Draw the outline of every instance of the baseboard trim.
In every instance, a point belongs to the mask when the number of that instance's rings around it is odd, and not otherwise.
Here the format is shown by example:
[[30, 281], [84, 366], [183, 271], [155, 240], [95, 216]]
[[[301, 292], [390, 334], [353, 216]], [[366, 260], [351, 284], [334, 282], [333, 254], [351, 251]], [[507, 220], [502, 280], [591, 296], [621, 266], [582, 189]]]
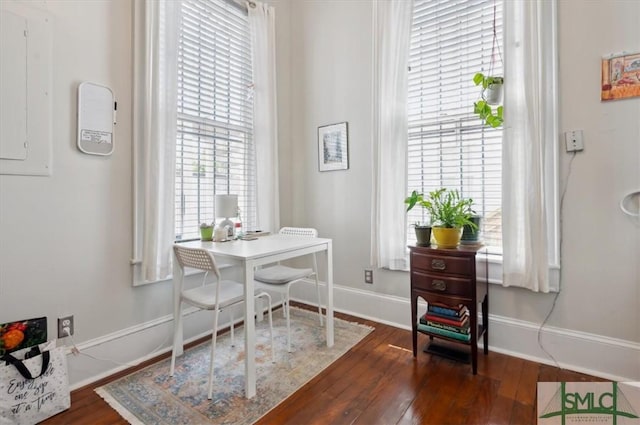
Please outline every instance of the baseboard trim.
[[[489, 315], [490, 339], [489, 350], [545, 364], [554, 365], [571, 370], [616, 381], [640, 381], [640, 365], [637, 361], [640, 356], [640, 343], [550, 326], [545, 326], [539, 334], [545, 350], [553, 355], [555, 361], [547, 355], [538, 342], [539, 324], [496, 315]], [[170, 351], [173, 315], [166, 315], [161, 317], [77, 344], [81, 355], [68, 355], [70, 389], [75, 390]], [[335, 311], [407, 330], [411, 329], [408, 299], [338, 285], [334, 285]], [[210, 333], [210, 318], [197, 309], [185, 309], [185, 343], [192, 342]], [[292, 287], [292, 299], [310, 305], [316, 305], [315, 282], [309, 281]], [[222, 315], [220, 328], [228, 327], [228, 319]], [[242, 317], [239, 311], [234, 317]], [[67, 344], [69, 354], [72, 348]]]
[[[73, 344], [65, 346], [68, 360], [70, 390], [75, 390], [90, 384], [171, 351], [172, 347], [173, 321], [173, 315], [170, 314], [99, 337], [75, 345], [80, 354], [72, 355]], [[211, 334], [211, 317], [208, 312], [191, 307], [183, 308], [184, 324], [184, 344], [190, 343]], [[223, 329], [229, 326], [230, 321], [227, 312], [223, 311], [220, 316], [218, 330]], [[237, 307], [233, 317], [236, 325], [243, 321], [241, 310]], [[124, 354], [136, 350], [129, 356], [132, 360], [118, 358]], [[280, 303], [274, 303], [273, 308], [280, 306]], [[114, 363], [118, 366], [108, 367]]]
[[[640, 343], [583, 332], [550, 326], [546, 326], [539, 332], [543, 349], [538, 342], [539, 324], [491, 314], [489, 314], [489, 350], [549, 365], [559, 366], [566, 369], [616, 381], [640, 381]], [[349, 287], [334, 285], [335, 310], [337, 311], [404, 329], [411, 329], [409, 299], [381, 294]], [[292, 288], [292, 295], [298, 301], [314, 305], [316, 301], [314, 282], [308, 281], [298, 287]], [[545, 350], [554, 357], [548, 355]]]

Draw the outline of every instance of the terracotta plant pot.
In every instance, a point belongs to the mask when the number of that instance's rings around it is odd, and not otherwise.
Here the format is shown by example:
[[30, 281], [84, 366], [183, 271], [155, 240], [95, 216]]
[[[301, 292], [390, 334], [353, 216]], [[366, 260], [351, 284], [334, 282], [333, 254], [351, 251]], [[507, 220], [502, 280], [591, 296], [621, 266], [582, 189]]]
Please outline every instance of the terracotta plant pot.
[[463, 227], [455, 228], [434, 227], [432, 229], [436, 243], [439, 248], [449, 249], [450, 248], [456, 248], [460, 241], [462, 235]]

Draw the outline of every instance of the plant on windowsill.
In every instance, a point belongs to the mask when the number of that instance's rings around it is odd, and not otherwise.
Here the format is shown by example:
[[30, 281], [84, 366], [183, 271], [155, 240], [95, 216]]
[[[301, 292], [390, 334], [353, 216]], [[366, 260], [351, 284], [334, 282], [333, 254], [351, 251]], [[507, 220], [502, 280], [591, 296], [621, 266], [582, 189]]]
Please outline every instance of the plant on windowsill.
[[432, 221], [432, 229], [436, 243], [439, 248], [456, 248], [459, 243], [462, 235], [463, 227], [467, 225], [477, 230], [477, 226], [471, 219], [472, 214], [471, 207], [473, 203], [472, 199], [468, 199], [462, 198], [457, 190], [450, 190], [443, 188], [437, 190], [430, 192], [426, 198], [420, 193], [414, 190], [410, 197], [406, 198], [405, 202], [408, 206], [407, 211], [411, 210], [415, 205], [419, 205], [426, 209], [430, 216]]
[[[414, 227], [416, 238], [416, 246], [430, 246], [431, 234], [432, 229], [431, 225], [426, 223], [417, 222], [411, 225]], [[423, 195], [414, 190], [410, 196], [406, 198], [404, 202], [407, 206], [406, 212], [409, 212], [414, 206], [419, 205], [423, 206], [424, 198], [423, 200]]]
[[478, 214], [474, 211], [470, 209], [470, 219], [475, 226], [469, 225], [468, 224], [463, 226], [463, 231], [461, 239], [460, 244], [467, 245], [475, 245], [480, 244], [480, 225], [482, 220], [482, 216]]
[[194, 160], [192, 163], [192, 175], [196, 177], [205, 177], [206, 175], [206, 168], [204, 164], [198, 163]]
[[212, 241], [213, 237], [214, 223], [208, 224], [204, 222], [200, 224], [200, 228], [201, 240], [204, 241]]
[[476, 86], [481, 85], [482, 87], [481, 99], [474, 103], [474, 113], [478, 115], [484, 124], [494, 128], [500, 127], [503, 123], [503, 106], [500, 104], [502, 100], [502, 92], [504, 81], [504, 77], [494, 76], [486, 76], [481, 73], [476, 73], [473, 79]]

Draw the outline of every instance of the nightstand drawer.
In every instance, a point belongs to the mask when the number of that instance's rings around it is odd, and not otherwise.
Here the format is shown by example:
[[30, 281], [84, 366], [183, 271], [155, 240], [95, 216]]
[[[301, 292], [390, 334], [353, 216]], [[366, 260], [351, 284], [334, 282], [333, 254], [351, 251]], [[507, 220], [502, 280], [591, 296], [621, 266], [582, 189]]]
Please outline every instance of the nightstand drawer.
[[413, 288], [435, 293], [449, 295], [456, 295], [468, 298], [471, 298], [474, 290], [473, 284], [471, 279], [458, 278], [452, 277], [445, 277], [441, 275], [425, 273], [413, 270], [411, 274], [411, 282]]
[[474, 261], [474, 257], [468, 257], [442, 256], [430, 254], [425, 254], [418, 252], [411, 252], [411, 260], [412, 268], [435, 272], [468, 276], [472, 275], [473, 266], [472, 261]]

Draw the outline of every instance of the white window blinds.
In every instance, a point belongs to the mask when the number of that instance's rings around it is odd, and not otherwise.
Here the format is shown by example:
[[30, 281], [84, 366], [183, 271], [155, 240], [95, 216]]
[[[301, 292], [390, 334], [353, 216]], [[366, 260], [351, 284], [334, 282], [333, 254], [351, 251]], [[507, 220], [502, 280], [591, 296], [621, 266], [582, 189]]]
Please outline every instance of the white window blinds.
[[176, 205], [175, 224], [176, 240], [194, 239], [199, 237], [199, 224], [203, 222], [211, 223], [214, 219], [214, 194], [237, 194], [244, 229], [255, 227], [256, 218], [255, 162], [252, 131], [253, 125], [251, 46], [246, 12], [233, 3], [220, 0], [189, 0], [182, 2], [182, 16], [178, 54], [178, 89], [176, 165]]
[[[414, 189], [425, 194], [441, 187], [460, 190], [462, 195], [474, 199], [474, 210], [483, 217], [482, 240], [494, 252], [501, 253], [501, 154], [502, 130], [483, 126], [479, 118], [473, 114], [473, 103], [480, 98], [480, 89], [472, 82], [476, 72], [488, 73], [490, 69], [493, 36], [494, 10], [498, 43], [502, 43], [502, 7], [500, 1], [466, 0], [415, 1], [409, 60], [408, 119], [409, 125], [407, 195]], [[415, 208], [409, 213], [408, 224], [429, 220], [422, 208]], [[494, 58], [493, 75], [502, 75], [502, 61], [496, 54]], [[416, 241], [413, 230], [407, 232], [409, 244]]]

